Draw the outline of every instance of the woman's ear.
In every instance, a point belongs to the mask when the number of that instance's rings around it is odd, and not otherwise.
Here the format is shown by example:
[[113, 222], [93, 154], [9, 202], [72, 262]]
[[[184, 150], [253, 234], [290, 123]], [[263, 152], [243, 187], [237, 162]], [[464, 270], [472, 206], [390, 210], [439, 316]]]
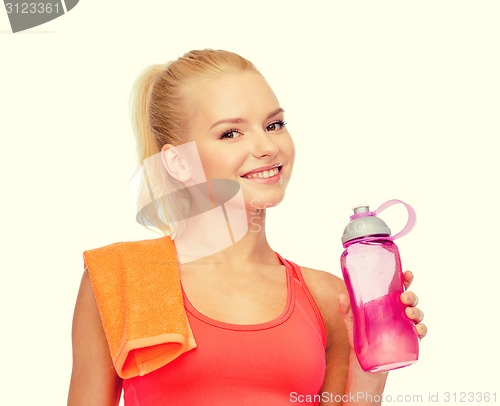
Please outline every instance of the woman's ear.
[[170, 144], [165, 144], [161, 150], [161, 157], [163, 164], [170, 176], [171, 176], [177, 180], [184, 183], [191, 179], [191, 172], [187, 161], [180, 150], [174, 146]]

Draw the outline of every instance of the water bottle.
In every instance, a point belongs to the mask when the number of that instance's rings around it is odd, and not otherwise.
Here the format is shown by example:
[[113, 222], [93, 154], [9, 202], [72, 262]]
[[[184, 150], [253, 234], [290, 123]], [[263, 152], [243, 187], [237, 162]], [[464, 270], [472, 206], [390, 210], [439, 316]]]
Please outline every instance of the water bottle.
[[[350, 297], [354, 323], [353, 330], [354, 348], [359, 362], [364, 371], [377, 372], [401, 368], [415, 363], [418, 359], [419, 341], [414, 322], [405, 315], [405, 306], [399, 297], [404, 290], [404, 281], [399, 252], [394, 240], [408, 233], [414, 226], [416, 217], [413, 207], [399, 200], [389, 200], [372, 213], [367, 205], [353, 207], [354, 213], [344, 231], [342, 241], [345, 250], [341, 257], [341, 265], [345, 283]], [[408, 221], [403, 230], [391, 237], [391, 231], [384, 221], [377, 216], [381, 211], [395, 204], [404, 204], [408, 212]]]

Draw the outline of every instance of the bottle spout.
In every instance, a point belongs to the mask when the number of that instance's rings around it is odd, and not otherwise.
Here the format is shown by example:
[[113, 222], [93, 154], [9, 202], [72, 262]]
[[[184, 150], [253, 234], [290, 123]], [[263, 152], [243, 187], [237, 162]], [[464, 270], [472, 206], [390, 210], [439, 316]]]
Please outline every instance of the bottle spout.
[[350, 217], [350, 220], [354, 220], [361, 217], [370, 216], [374, 216], [375, 214], [376, 213], [370, 211], [369, 209], [369, 205], [365, 204], [362, 204], [352, 207], [353, 213]]
[[362, 205], [358, 205], [353, 207], [354, 214], [367, 213], [369, 212], [369, 205], [363, 204]]

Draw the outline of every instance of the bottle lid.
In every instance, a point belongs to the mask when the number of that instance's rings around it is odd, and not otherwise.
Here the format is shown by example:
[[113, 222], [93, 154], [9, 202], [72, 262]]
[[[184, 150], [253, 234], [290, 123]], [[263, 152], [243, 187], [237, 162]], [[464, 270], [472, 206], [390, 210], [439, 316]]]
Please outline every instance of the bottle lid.
[[391, 236], [391, 231], [384, 221], [376, 216], [376, 213], [369, 210], [369, 205], [364, 204], [353, 207], [354, 214], [350, 218], [351, 220], [345, 228], [341, 239], [343, 244], [347, 242], [358, 238], [377, 235], [384, 236]]

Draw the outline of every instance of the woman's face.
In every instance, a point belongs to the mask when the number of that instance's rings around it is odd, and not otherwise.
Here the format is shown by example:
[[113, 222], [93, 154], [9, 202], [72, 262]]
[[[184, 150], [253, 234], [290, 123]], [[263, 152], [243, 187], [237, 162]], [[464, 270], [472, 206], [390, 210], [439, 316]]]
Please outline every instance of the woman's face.
[[190, 123], [190, 139], [196, 143], [205, 174], [207, 179], [230, 179], [239, 182], [248, 209], [259, 209], [274, 206], [282, 200], [291, 175], [294, 159], [294, 145], [284, 123], [284, 112], [270, 87], [260, 74], [252, 72], [226, 74], [218, 78], [212, 79], [196, 87], [196, 91], [192, 91], [187, 100], [192, 112]]

